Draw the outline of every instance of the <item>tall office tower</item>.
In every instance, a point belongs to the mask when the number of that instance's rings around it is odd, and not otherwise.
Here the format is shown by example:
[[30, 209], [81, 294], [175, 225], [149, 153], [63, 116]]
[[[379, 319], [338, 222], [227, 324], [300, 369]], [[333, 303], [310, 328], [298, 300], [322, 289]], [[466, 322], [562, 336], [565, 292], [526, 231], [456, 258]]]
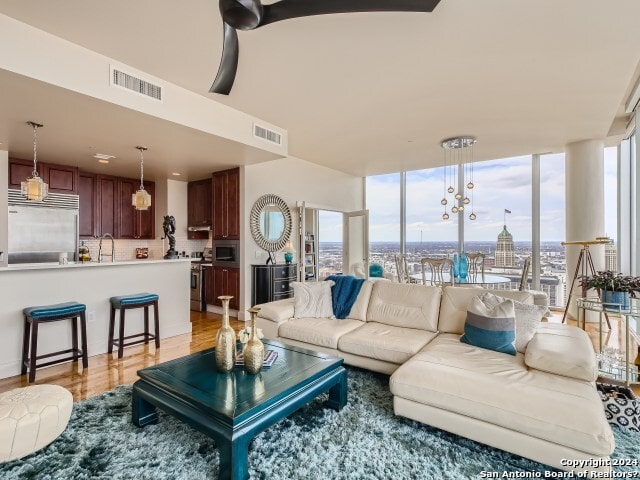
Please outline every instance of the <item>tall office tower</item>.
[[495, 257], [495, 267], [511, 267], [515, 266], [515, 254], [512, 234], [507, 229], [506, 224], [498, 236]]
[[613, 272], [617, 272], [617, 248], [615, 244], [606, 244], [605, 247], [605, 266], [606, 270], [609, 270]]

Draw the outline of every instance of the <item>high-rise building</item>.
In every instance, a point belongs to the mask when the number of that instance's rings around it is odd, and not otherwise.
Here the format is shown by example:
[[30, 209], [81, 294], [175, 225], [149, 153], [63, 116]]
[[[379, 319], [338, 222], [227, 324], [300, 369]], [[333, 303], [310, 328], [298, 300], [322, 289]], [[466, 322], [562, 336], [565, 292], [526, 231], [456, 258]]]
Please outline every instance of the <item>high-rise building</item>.
[[615, 244], [611, 243], [605, 245], [605, 266], [606, 270], [609, 270], [613, 272], [617, 272], [617, 249]]
[[504, 225], [503, 229], [498, 236], [495, 257], [495, 267], [511, 267], [515, 266], [515, 254], [513, 238], [511, 234], [507, 229], [506, 225]]

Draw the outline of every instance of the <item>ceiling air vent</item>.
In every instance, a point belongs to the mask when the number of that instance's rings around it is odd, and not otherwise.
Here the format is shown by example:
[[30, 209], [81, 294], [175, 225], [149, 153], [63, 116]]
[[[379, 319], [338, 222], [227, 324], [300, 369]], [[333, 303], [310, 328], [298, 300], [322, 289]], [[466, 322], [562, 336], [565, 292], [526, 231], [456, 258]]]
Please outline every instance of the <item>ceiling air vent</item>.
[[256, 124], [254, 124], [253, 132], [255, 137], [263, 139], [274, 144], [281, 145], [281, 134]]
[[162, 101], [162, 87], [123, 71], [117, 68], [111, 67], [110, 80], [112, 85], [127, 89], [141, 95], [158, 101]]

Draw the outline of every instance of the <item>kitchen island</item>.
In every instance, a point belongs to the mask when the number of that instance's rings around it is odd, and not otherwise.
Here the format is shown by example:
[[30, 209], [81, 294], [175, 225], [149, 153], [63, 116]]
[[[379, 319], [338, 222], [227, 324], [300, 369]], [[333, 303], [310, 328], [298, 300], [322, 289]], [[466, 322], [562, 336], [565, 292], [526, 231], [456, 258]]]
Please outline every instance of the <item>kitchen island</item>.
[[[0, 379], [20, 374], [24, 322], [22, 309], [26, 307], [74, 301], [87, 305], [87, 315], [88, 356], [93, 356], [107, 352], [110, 306], [109, 297], [146, 292], [159, 294], [160, 339], [191, 332], [190, 313], [190, 291], [189, 287], [190, 259], [162, 260], [146, 260], [106, 263], [36, 264], [19, 264], [0, 268], [0, 333]], [[61, 321], [41, 326], [38, 344], [38, 355], [71, 348], [71, 321]], [[127, 312], [126, 321], [126, 335], [143, 332], [143, 309], [135, 309]]]

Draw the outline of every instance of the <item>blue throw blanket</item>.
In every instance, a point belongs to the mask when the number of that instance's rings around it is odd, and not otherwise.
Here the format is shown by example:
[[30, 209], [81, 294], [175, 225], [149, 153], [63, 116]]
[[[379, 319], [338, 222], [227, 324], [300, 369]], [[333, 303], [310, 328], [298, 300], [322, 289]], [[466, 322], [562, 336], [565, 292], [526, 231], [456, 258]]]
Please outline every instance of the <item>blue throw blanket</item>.
[[365, 280], [348, 275], [331, 275], [325, 280], [332, 280], [336, 283], [331, 287], [332, 291], [332, 304], [334, 315], [339, 319], [343, 319], [347, 318], [354, 303]]

